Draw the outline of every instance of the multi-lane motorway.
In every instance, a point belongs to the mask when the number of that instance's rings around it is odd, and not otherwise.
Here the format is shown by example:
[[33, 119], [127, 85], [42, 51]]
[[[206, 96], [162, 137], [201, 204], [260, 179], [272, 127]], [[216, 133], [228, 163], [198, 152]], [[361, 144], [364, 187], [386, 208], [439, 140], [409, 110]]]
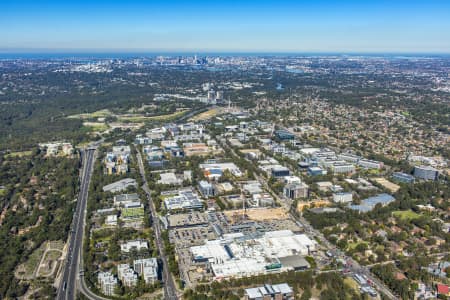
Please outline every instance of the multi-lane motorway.
[[[83, 243], [86, 208], [90, 179], [92, 174], [95, 156], [95, 148], [88, 148], [82, 152], [82, 159], [81, 182], [79, 194], [75, 212], [69, 238], [66, 258], [57, 292], [57, 300], [71, 300], [76, 298], [77, 289], [89, 299], [96, 300], [101, 300], [106, 299], [91, 292], [84, 282], [82, 271], [83, 260], [82, 259], [82, 243]], [[161, 227], [156, 214], [156, 210], [152, 201], [150, 192], [145, 175], [145, 171], [140, 153], [137, 156], [141, 175], [144, 182], [143, 188], [147, 195], [150, 205], [151, 215], [154, 221], [153, 224], [157, 244], [163, 265], [162, 280], [163, 278], [165, 299], [174, 300], [178, 300], [177, 291], [174, 281], [168, 270], [168, 263], [164, 253], [164, 248], [161, 236]]]
[[[82, 152], [82, 159], [81, 182], [79, 194], [75, 212], [69, 237], [66, 259], [62, 270], [62, 274], [57, 292], [57, 300], [71, 300], [76, 298], [77, 288], [90, 299], [101, 300], [106, 298], [98, 296], [91, 292], [85, 284], [83, 276], [80, 272], [82, 264], [82, 246], [84, 234], [84, 224], [90, 179], [92, 174], [95, 156], [95, 148], [88, 148]], [[161, 227], [151, 195], [145, 175], [145, 170], [140, 152], [137, 150], [137, 158], [140, 171], [144, 184], [142, 188], [146, 192], [153, 221], [153, 226], [157, 244], [162, 262], [162, 273], [164, 288], [165, 299], [172, 300], [178, 300], [177, 290], [173, 278], [168, 270], [168, 264], [161, 236]], [[340, 253], [340, 256], [351, 262], [351, 270], [355, 272], [365, 274], [374, 284], [377, 288], [391, 299], [396, 298], [388, 288], [370, 273], [368, 269], [361, 266], [350, 258]], [[297, 219], [303, 226], [308, 233], [319, 238], [328, 249], [334, 248], [327, 240], [304, 219], [297, 216]], [[260, 179], [263, 184], [267, 184], [265, 181]]]
[[[81, 174], [81, 184], [75, 212], [69, 237], [66, 259], [62, 270], [62, 274], [57, 292], [57, 300], [71, 300], [76, 298], [77, 289], [90, 299], [106, 299], [92, 293], [85, 284], [81, 266], [82, 266], [82, 246], [84, 235], [84, 227], [86, 207], [90, 180], [93, 169], [95, 153], [96, 147], [103, 141], [97, 141], [81, 152], [82, 163], [83, 163]], [[174, 281], [167, 269], [168, 264], [165, 256], [161, 238], [161, 230], [159, 222], [154, 222], [154, 228], [157, 243], [163, 264], [163, 276], [165, 299], [178, 299]], [[157, 220], [156, 211], [151, 198], [151, 194], [145, 176], [145, 171], [140, 154], [138, 152], [138, 158], [140, 171], [144, 181], [143, 188], [147, 195], [153, 220]], [[182, 118], [186, 119], [198, 113], [198, 111], [192, 111]]]
[[93, 168], [95, 153], [95, 148], [89, 148], [81, 152], [82, 161], [83, 165], [81, 173], [81, 183], [75, 212], [70, 233], [65, 263], [63, 267], [62, 274], [58, 290], [57, 291], [57, 300], [71, 300], [76, 298], [77, 282], [77, 278], [79, 274], [79, 265], [82, 249], [82, 245], [84, 230], [84, 221], [90, 180]]
[[154, 204], [151, 198], [151, 193], [146, 179], [144, 167], [141, 154], [138, 149], [137, 154], [138, 163], [140, 171], [144, 184], [142, 188], [146, 192], [149, 205], [153, 222], [152, 222], [157, 244], [162, 262], [162, 276], [164, 287], [164, 295], [166, 300], [178, 300], [177, 291], [173, 278], [170, 273], [168, 269], [168, 264], [167, 259], [165, 255], [164, 246], [162, 242], [161, 233], [161, 227], [156, 211]]

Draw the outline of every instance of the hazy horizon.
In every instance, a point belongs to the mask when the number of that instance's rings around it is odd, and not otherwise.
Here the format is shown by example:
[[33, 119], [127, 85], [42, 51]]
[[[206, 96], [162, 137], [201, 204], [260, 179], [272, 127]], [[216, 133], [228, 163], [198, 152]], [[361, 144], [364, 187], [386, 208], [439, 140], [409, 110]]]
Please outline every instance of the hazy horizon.
[[44, 51], [73, 52], [232, 52], [295, 53], [450, 53], [450, 2], [436, 0], [416, 1], [358, 1], [354, 0], [338, 1], [323, 0], [313, 1], [272, 0], [222, 1], [153, 1], [133, 0], [126, 3], [119, 1], [68, 1], [44, 0], [39, 2], [27, 0], [18, 1], [4, 0], [0, 5], [0, 51], [40, 52]]
[[192, 56], [196, 55], [201, 56], [286, 56], [372, 56], [383, 56], [390, 57], [401, 56], [412, 57], [416, 56], [421, 57], [435, 56], [439, 57], [444, 56], [450, 56], [450, 52], [396, 52], [392, 51], [388, 52], [354, 52], [348, 51], [344, 52], [334, 51], [260, 51], [246, 51], [232, 50], [228, 51], [212, 50], [211, 51], [203, 50], [196, 51], [192, 50], [155, 50], [151, 49], [147, 50], [143, 49], [0, 49], [0, 58], [11, 56], [45, 56], [49, 57], [66, 56], [76, 56], [78, 55], [82, 57], [99, 55], [100, 56], [120, 56], [124, 57], [159, 56]]

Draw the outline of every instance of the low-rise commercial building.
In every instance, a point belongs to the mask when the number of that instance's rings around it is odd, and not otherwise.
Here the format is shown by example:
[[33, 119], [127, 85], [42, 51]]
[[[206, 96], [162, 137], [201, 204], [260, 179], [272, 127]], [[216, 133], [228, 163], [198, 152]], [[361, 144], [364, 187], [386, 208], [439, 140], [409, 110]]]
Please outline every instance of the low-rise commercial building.
[[114, 206], [118, 207], [119, 206], [125, 206], [125, 205], [130, 203], [139, 202], [139, 196], [137, 193], [134, 193], [130, 194], [123, 194], [114, 196], [113, 200], [114, 202]]
[[278, 178], [283, 177], [289, 176], [290, 175], [290, 171], [287, 167], [281, 166], [276, 166], [271, 169], [271, 176]]
[[414, 176], [411, 175], [406, 173], [399, 172], [395, 172], [392, 174], [392, 178], [400, 182], [407, 183], [414, 183], [415, 179]]
[[268, 193], [260, 193], [256, 194], [252, 194], [252, 196], [249, 200], [248, 198], [247, 201], [251, 207], [264, 207], [273, 206], [275, 203], [273, 197]]
[[243, 183], [242, 190], [245, 192], [251, 195], [254, 194], [258, 194], [263, 192], [263, 190], [261, 184], [257, 181], [252, 181], [244, 184]]
[[164, 202], [166, 209], [171, 211], [176, 210], [183, 210], [202, 209], [203, 207], [203, 202], [199, 199], [198, 195], [193, 192], [189, 190], [184, 190], [186, 191], [179, 191], [177, 196], [170, 197], [165, 199]]
[[319, 167], [309, 167], [307, 170], [308, 175], [313, 176], [327, 175], [327, 171]]
[[135, 139], [135, 143], [139, 145], [150, 145], [152, 143], [152, 139], [149, 137], [141, 135], [137, 135]]
[[295, 139], [295, 135], [288, 131], [284, 130], [276, 130], [275, 132], [275, 136], [281, 140], [293, 140]]
[[381, 169], [385, 166], [384, 165], [382, 162], [371, 160], [364, 159], [360, 159], [357, 164], [362, 167], [366, 169]]
[[216, 179], [220, 178], [225, 171], [231, 172], [230, 173], [230, 174], [236, 177], [240, 177], [243, 175], [241, 171], [236, 165], [235, 163], [230, 162], [228, 163], [208, 163], [200, 164], [199, 166], [204, 172], [205, 177], [209, 178], [210, 179]]
[[117, 215], [107, 215], [105, 221], [105, 225], [110, 226], [116, 226], [117, 224], [117, 219], [118, 221]]
[[437, 180], [439, 174], [438, 170], [432, 167], [428, 166], [416, 166], [415, 168], [414, 166], [414, 171], [413, 173], [415, 177], [426, 180]]
[[201, 155], [199, 156], [207, 155], [213, 151], [213, 149], [205, 144], [203, 143], [185, 143], [183, 147], [184, 152], [186, 156]]
[[333, 202], [338, 203], [348, 203], [352, 202], [353, 198], [353, 194], [350, 192], [341, 192], [337, 193], [334, 193], [333, 196]]
[[65, 155], [69, 155], [73, 154], [74, 150], [72, 144], [65, 142], [49, 142], [51, 143], [45, 143], [39, 144], [40, 148], [46, 151], [46, 155], [48, 156]]
[[361, 159], [361, 157], [353, 154], [347, 153], [343, 153], [336, 156], [338, 157], [338, 158], [345, 161], [350, 162], [356, 163], [357, 162]]
[[303, 198], [307, 198], [309, 193], [309, 186], [306, 184], [302, 182], [298, 183], [291, 183], [286, 185], [283, 190], [283, 194], [288, 198], [293, 199]]
[[293, 183], [300, 183], [301, 181], [301, 179], [297, 176], [287, 176], [283, 178], [284, 182], [284, 183], [288, 184]]
[[200, 180], [198, 187], [201, 194], [205, 197], [211, 197], [215, 195], [215, 191], [214, 186], [210, 183], [206, 181], [202, 180], [201, 182]]
[[148, 249], [148, 242], [145, 240], [133, 240], [121, 244], [120, 247], [122, 252], [127, 253], [128, 253], [133, 249], [139, 251], [143, 249]]
[[169, 173], [160, 173], [160, 178], [157, 182], [158, 184], [175, 185], [180, 185], [184, 182], [183, 181], [182, 179], [177, 177], [175, 173], [171, 172], [167, 172]]
[[330, 167], [333, 172], [338, 174], [345, 173], [354, 173], [355, 171], [355, 167], [353, 164], [345, 163], [335, 163]]
[[245, 294], [244, 299], [247, 300], [289, 300], [294, 299], [294, 293], [292, 288], [286, 283], [279, 284], [271, 285], [267, 284], [261, 287], [251, 288], [245, 289]]

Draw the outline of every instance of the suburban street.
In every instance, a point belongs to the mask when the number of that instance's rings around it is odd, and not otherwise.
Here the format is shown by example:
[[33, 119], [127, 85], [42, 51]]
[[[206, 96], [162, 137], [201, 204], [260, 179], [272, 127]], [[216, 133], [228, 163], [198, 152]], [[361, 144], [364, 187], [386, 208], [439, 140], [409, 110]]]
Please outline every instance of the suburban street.
[[164, 247], [161, 236], [161, 227], [156, 211], [154, 204], [151, 197], [151, 192], [148, 186], [148, 183], [145, 174], [145, 170], [141, 154], [139, 150], [137, 150], [137, 158], [140, 171], [142, 178], [144, 183], [142, 187], [146, 194], [149, 204], [152, 220], [152, 224], [154, 231], [157, 245], [161, 258], [163, 264], [162, 269], [162, 280], [163, 282], [165, 299], [172, 300], [178, 299], [176, 286], [174, 281], [168, 269], [168, 264], [166, 256], [165, 257]]
[[371, 281], [376, 289], [384, 294], [389, 298], [394, 300], [398, 298], [391, 292], [391, 290], [387, 287], [377, 278], [371, 273], [368, 267], [362, 266], [357, 262], [350, 257], [346, 256], [342, 251], [336, 249], [336, 247], [329, 242], [322, 234], [322, 233], [312, 227], [307, 220], [302, 217], [298, 217], [294, 216], [303, 226], [305, 232], [312, 236], [316, 237], [327, 249], [333, 250], [337, 253], [337, 257], [345, 260], [348, 264], [349, 269], [350, 273], [355, 274], [364, 274], [370, 282]]
[[79, 265], [82, 247], [82, 243], [84, 234], [84, 223], [87, 200], [90, 180], [92, 173], [95, 155], [95, 148], [89, 148], [81, 152], [82, 161], [83, 165], [81, 173], [81, 184], [71, 229], [69, 236], [65, 265], [63, 267], [62, 275], [57, 293], [57, 300], [76, 299], [77, 279], [79, 272]]
[[[92, 173], [95, 156], [95, 148], [89, 148], [82, 152], [82, 160], [83, 164], [81, 172], [81, 182], [79, 194], [68, 243], [67, 250], [66, 261], [63, 267], [62, 275], [57, 293], [57, 299], [75, 299], [78, 288], [88, 299], [99, 300], [107, 299], [96, 295], [87, 288], [82, 272], [83, 268], [82, 252], [86, 207], [90, 180]], [[137, 152], [137, 161], [139, 166], [139, 170], [144, 183], [142, 187], [146, 194], [149, 205], [157, 245], [162, 262], [162, 277], [165, 299], [178, 299], [177, 290], [173, 278], [168, 270], [168, 263], [164, 251], [164, 247], [161, 235], [161, 225], [159, 221], [145, 174], [145, 170], [141, 154], [138, 150]], [[291, 214], [303, 227], [307, 234], [318, 239], [326, 249], [334, 250], [337, 254], [337, 257], [344, 259], [348, 264], [349, 271], [354, 274], [364, 274], [373, 284], [376, 289], [383, 293], [391, 299], [398, 299], [385, 285], [372, 275], [368, 267], [361, 266], [354, 260], [335, 248], [319, 231], [314, 229], [304, 218]], [[256, 175], [258, 181], [269, 191], [271, 190], [265, 179]], [[272, 191], [279, 203], [288, 208], [287, 203]], [[233, 155], [237, 155], [232, 148]]]

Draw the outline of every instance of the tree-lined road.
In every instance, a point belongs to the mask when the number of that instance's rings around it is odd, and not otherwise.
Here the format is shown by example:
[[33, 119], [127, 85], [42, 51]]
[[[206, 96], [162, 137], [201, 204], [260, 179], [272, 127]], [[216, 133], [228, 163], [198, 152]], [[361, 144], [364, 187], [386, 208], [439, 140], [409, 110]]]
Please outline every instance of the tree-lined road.
[[69, 238], [66, 258], [59, 287], [57, 291], [57, 300], [71, 300], [76, 298], [77, 283], [77, 279], [79, 272], [79, 265], [82, 248], [82, 244], [84, 233], [84, 225], [86, 208], [90, 179], [92, 174], [95, 155], [95, 148], [89, 148], [81, 152], [82, 163], [83, 165], [81, 173], [81, 183], [75, 213], [73, 218], [71, 230]]
[[164, 294], [166, 300], [178, 300], [177, 291], [173, 278], [170, 273], [168, 269], [168, 264], [161, 236], [161, 227], [158, 216], [157, 216], [155, 207], [151, 197], [151, 192], [148, 186], [148, 183], [145, 174], [145, 169], [143, 163], [142, 157], [138, 148], [137, 150], [137, 158], [139, 167], [143, 182], [143, 186], [142, 187], [146, 194], [149, 202], [149, 206], [151, 214], [153, 227], [156, 239], [157, 246], [159, 250], [160, 256], [163, 264], [162, 269], [162, 276], [164, 287]]
[[[327, 250], [334, 249], [337, 248], [329, 242], [319, 230], [314, 229], [308, 221], [304, 218], [293, 213], [290, 208], [291, 204], [288, 199], [282, 199], [276, 192], [272, 190], [267, 181], [268, 180], [264, 178], [255, 173], [254, 175], [258, 182], [268, 191], [274, 196], [278, 203], [282, 206], [288, 211], [292, 218], [302, 225], [306, 233], [310, 236], [315, 237], [323, 244]], [[339, 257], [350, 263], [350, 271], [355, 274], [358, 273], [363, 274], [372, 282], [376, 289], [386, 295], [389, 299], [393, 300], [397, 299], [397, 298], [388, 287], [371, 273], [369, 267], [364, 267], [350, 257], [346, 256], [343, 252], [339, 251]], [[233, 148], [229, 147], [230, 152], [234, 157], [239, 157]], [[226, 146], [223, 142], [222, 147]]]

